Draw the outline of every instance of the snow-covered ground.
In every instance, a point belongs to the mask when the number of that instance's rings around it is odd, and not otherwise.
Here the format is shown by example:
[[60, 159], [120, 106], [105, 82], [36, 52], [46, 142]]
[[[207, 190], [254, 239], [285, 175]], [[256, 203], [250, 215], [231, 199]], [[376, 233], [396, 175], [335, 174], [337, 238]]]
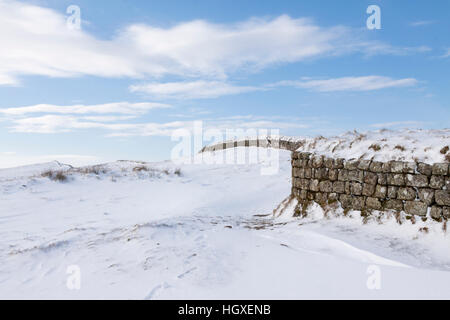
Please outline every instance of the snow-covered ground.
[[[340, 216], [325, 220], [319, 207], [312, 208], [309, 218], [293, 218], [293, 201], [274, 216], [273, 211], [290, 193], [290, 152], [280, 150], [280, 172], [275, 175], [261, 175], [260, 164], [222, 165], [123, 162], [78, 169], [56, 163], [0, 170], [0, 298], [127, 299], [181, 299], [248, 298], [252, 299], [331, 298], [450, 298], [450, 236], [443, 233], [441, 224], [428, 223], [428, 233], [418, 231], [424, 225], [420, 223], [413, 225], [408, 221], [401, 225], [390, 219], [362, 224], [361, 219]], [[80, 290], [70, 290], [66, 285], [68, 277], [67, 268], [76, 265], [81, 273]], [[57, 181], [56, 171], [64, 171], [65, 181]]]

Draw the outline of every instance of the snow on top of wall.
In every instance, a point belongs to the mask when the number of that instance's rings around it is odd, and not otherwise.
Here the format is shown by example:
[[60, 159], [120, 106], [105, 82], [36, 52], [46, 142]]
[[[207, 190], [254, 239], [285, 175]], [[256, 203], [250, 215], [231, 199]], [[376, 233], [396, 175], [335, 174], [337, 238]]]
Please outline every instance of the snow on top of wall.
[[302, 143], [301, 147], [296, 151], [309, 152], [334, 158], [357, 159], [368, 159], [380, 161], [398, 160], [399, 161], [418, 161], [428, 163], [449, 162], [450, 156], [450, 129], [432, 130], [423, 130], [415, 129], [393, 130], [384, 129], [380, 130], [362, 133], [355, 131], [351, 132], [347, 132], [341, 135], [327, 138], [321, 136], [313, 138], [299, 139]]

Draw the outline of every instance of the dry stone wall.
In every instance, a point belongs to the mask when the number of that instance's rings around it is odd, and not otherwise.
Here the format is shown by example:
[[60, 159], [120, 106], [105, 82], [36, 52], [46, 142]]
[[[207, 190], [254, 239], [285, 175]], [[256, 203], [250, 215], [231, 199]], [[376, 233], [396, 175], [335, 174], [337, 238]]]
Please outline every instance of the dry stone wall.
[[214, 145], [205, 146], [200, 152], [210, 152], [228, 149], [238, 147], [254, 147], [273, 148], [282, 149], [286, 150], [293, 151], [299, 148], [301, 144], [301, 142], [284, 139], [278, 139], [263, 138], [259, 139], [245, 139], [237, 141], [222, 142]]
[[339, 202], [344, 209], [362, 210], [366, 212], [372, 210], [386, 210], [403, 211], [410, 215], [425, 217], [429, 215], [434, 219], [439, 220], [450, 218], [450, 188], [449, 163], [436, 163], [432, 165], [423, 163], [397, 161], [383, 162], [367, 160], [347, 160], [340, 158], [333, 159], [304, 152], [293, 151], [292, 156], [292, 194], [302, 203], [308, 203], [314, 201], [320, 204]]

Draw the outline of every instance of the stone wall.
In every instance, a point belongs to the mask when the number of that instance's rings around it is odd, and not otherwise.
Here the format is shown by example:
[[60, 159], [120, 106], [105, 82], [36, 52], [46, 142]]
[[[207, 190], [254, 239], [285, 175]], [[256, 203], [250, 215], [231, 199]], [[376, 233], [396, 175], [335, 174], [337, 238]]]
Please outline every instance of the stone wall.
[[286, 150], [293, 151], [299, 148], [302, 142], [292, 140], [282, 139], [260, 138], [262, 139], [245, 139], [236, 141], [224, 142], [212, 145], [206, 146], [199, 152], [209, 152], [228, 149], [238, 147], [256, 147], [273, 148], [282, 149]]
[[336, 159], [318, 156], [309, 153], [293, 151], [292, 156], [292, 194], [302, 203], [308, 203], [314, 201], [320, 204], [339, 202], [345, 210], [353, 209], [368, 212], [375, 210], [385, 211], [386, 210], [403, 211], [407, 214], [423, 217], [429, 216], [437, 220], [450, 218], [450, 188], [449, 163], [436, 163], [432, 165], [421, 163], [396, 161], [382, 162], [367, 160], [351, 160], [347, 161], [341, 158]]

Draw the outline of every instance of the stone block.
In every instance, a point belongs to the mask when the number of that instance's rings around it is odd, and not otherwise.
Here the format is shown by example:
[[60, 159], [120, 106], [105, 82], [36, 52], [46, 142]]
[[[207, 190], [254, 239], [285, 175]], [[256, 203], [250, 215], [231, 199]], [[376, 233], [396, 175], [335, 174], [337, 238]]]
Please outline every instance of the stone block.
[[387, 187], [385, 186], [380, 185], [376, 185], [374, 195], [373, 193], [373, 197], [380, 198], [382, 199], [386, 197], [387, 193]]
[[442, 189], [445, 184], [445, 181], [444, 176], [434, 175], [432, 175], [430, 179], [430, 181], [429, 186], [434, 189]]
[[342, 169], [344, 170], [339, 170], [338, 176], [338, 180], [341, 181], [348, 181], [348, 170], [346, 170]]
[[434, 192], [436, 192], [432, 189], [427, 188], [423, 188], [418, 190], [418, 195], [420, 200], [425, 203], [429, 206], [433, 204], [434, 202]]
[[402, 200], [414, 200], [416, 197], [416, 190], [410, 187], [402, 187], [398, 189], [397, 195], [397, 199]]
[[443, 209], [441, 208], [443, 207], [433, 206], [430, 210], [430, 214], [433, 219], [438, 220], [441, 218]]
[[369, 167], [369, 170], [376, 173], [380, 173], [384, 172], [383, 169], [383, 163], [378, 161], [372, 161]]
[[447, 163], [434, 163], [432, 167], [432, 174], [435, 175], [446, 175], [448, 174], [448, 170], [449, 164]]
[[341, 202], [341, 206], [345, 209], [351, 208], [352, 206], [352, 196], [344, 194], [341, 194], [339, 197], [339, 201]]
[[332, 181], [336, 181], [338, 178], [338, 170], [336, 169], [329, 169], [328, 174], [328, 179]]
[[407, 174], [406, 177], [406, 184], [407, 186], [418, 187], [427, 187], [428, 185], [428, 178], [426, 175], [418, 174]]
[[340, 193], [344, 193], [345, 191], [345, 182], [341, 181], [335, 181], [333, 184], [333, 192]]
[[387, 181], [389, 185], [398, 186], [404, 186], [405, 184], [405, 179], [403, 174], [387, 174]]
[[427, 176], [431, 176], [432, 172], [432, 166], [428, 164], [424, 163], [418, 163], [417, 166], [417, 170], [418, 172]]
[[355, 181], [361, 183], [363, 183], [364, 179], [364, 172], [360, 170], [351, 170], [353, 171], [348, 171], [348, 180], [351, 181]]
[[381, 210], [382, 208], [382, 204], [378, 198], [368, 197], [366, 200], [366, 207], [370, 209]]
[[351, 194], [354, 195], [361, 195], [362, 193], [362, 184], [358, 182], [352, 182], [351, 185]]
[[427, 204], [424, 203], [419, 201], [406, 201], [404, 205], [404, 209], [406, 213], [413, 215], [424, 216], [426, 216], [427, 212], [427, 208], [428, 208]]
[[329, 193], [333, 191], [333, 185], [331, 181], [321, 181], [319, 184], [319, 188], [321, 192], [324, 192]]
[[450, 190], [436, 190], [435, 193], [435, 200], [437, 204], [444, 206], [450, 206]]
[[344, 163], [344, 168], [348, 170], [356, 170], [358, 168], [359, 162], [358, 160], [349, 160]]
[[375, 184], [371, 184], [365, 183], [363, 184], [362, 195], [370, 197], [374, 194], [376, 185]]
[[311, 180], [310, 181], [309, 190], [317, 192], [318, 190], [319, 192], [319, 180], [315, 179]]
[[377, 184], [378, 177], [377, 174], [370, 172], [365, 172], [364, 175], [364, 182], [370, 184], [374, 185]]
[[403, 211], [403, 201], [399, 200], [391, 199], [384, 201], [384, 208], [386, 209], [398, 211]]
[[365, 208], [365, 198], [361, 196], [354, 196], [352, 199], [352, 208], [355, 210], [361, 210]]

